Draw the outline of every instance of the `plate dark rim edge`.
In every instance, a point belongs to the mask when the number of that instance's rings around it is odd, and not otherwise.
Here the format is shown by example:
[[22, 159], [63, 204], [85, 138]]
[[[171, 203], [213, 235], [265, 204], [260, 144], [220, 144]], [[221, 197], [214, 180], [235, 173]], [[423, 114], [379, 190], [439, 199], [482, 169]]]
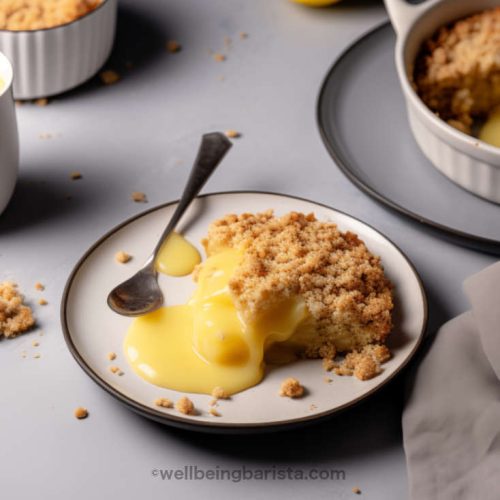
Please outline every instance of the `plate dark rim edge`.
[[500, 251], [500, 241], [468, 233], [431, 220], [416, 213], [391, 200], [372, 187], [357, 176], [350, 167], [349, 160], [345, 159], [337, 150], [335, 140], [331, 144], [326, 131], [326, 127], [321, 115], [328, 82], [337, 68], [350, 54], [354, 50], [370, 36], [390, 26], [391, 22], [384, 22], [363, 34], [348, 46], [335, 60], [323, 79], [316, 103], [316, 120], [322, 141], [334, 162], [346, 177], [358, 188], [376, 200], [398, 212], [428, 227], [441, 233], [446, 233], [460, 240], [461, 244], [470, 248], [472, 242], [482, 245], [481, 250], [491, 252], [497, 255]]
[[351, 218], [368, 227], [387, 241], [397, 250], [407, 263], [417, 280], [419, 286], [423, 308], [423, 314], [422, 327], [414, 347], [407, 357], [388, 378], [365, 394], [352, 400], [345, 404], [318, 414], [295, 419], [281, 421], [277, 423], [247, 423], [243, 424], [194, 421], [192, 422], [183, 417], [158, 411], [137, 402], [115, 389], [103, 379], [88, 365], [79, 352], [73, 341], [67, 321], [67, 305], [69, 293], [75, 278], [81, 267], [92, 253], [106, 240], [118, 231], [129, 224], [151, 213], [178, 203], [178, 200], [158, 205], [131, 217], [116, 226], [102, 236], [86, 251], [73, 268], [65, 285], [61, 302], [60, 317], [63, 334], [67, 346], [74, 359], [87, 375], [98, 385], [108, 393], [129, 408], [145, 417], [161, 423], [185, 429], [209, 432], [262, 432], [291, 429], [309, 423], [317, 422], [340, 412], [366, 399], [384, 387], [398, 375], [414, 357], [420, 347], [425, 336], [428, 322], [428, 303], [426, 293], [421, 279], [416, 269], [405, 253], [391, 240], [375, 228], [359, 219], [325, 204], [297, 196], [267, 191], [235, 190], [201, 194], [199, 198], [232, 194], [261, 194], [279, 196], [306, 202], [331, 210]]

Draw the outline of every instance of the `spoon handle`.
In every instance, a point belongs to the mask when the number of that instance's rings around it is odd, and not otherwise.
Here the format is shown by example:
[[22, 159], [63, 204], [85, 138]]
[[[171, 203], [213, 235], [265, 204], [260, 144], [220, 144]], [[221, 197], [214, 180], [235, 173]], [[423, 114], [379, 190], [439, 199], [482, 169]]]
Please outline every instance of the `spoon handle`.
[[166, 239], [175, 228], [184, 213], [193, 200], [198, 194], [227, 152], [232, 147], [232, 143], [221, 132], [214, 132], [203, 135], [196, 159], [191, 170], [190, 175], [180, 200], [175, 211], [154, 250], [153, 255], [153, 262]]

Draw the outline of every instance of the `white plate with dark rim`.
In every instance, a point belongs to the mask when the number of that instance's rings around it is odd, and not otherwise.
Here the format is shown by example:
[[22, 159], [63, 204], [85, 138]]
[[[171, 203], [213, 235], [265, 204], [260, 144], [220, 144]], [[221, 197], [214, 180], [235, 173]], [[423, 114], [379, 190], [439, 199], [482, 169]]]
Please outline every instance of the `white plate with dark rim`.
[[[208, 414], [210, 395], [188, 394], [200, 412], [197, 416], [185, 416], [172, 409], [160, 409], [153, 404], [156, 398], [165, 397], [176, 401], [181, 393], [152, 385], [137, 376], [127, 364], [123, 352], [123, 340], [132, 319], [117, 315], [108, 308], [106, 301], [107, 294], [114, 286], [134, 273], [146, 259], [174, 210], [177, 202], [165, 204], [142, 213], [117, 226], [97, 241], [78, 262], [68, 280], [62, 300], [61, 318], [65, 339], [72, 354], [81, 367], [98, 385], [131, 409], [148, 418], [177, 427], [216, 432], [227, 431], [231, 432], [262, 431], [295, 426], [319, 419], [347, 408], [372, 394], [383, 386], [405, 366], [416, 352], [423, 338], [427, 321], [427, 302], [421, 280], [406, 256], [387, 238], [365, 223], [327, 206], [302, 199], [278, 194], [258, 192], [229, 192], [202, 195], [193, 204], [179, 229], [187, 238], [201, 249], [199, 242], [205, 235], [210, 222], [228, 213], [257, 212], [272, 208], [277, 215], [293, 211], [314, 212], [318, 219], [335, 222], [341, 229], [357, 233], [373, 253], [381, 256], [388, 277], [395, 285], [395, 326], [388, 343], [394, 357], [383, 366], [383, 373], [371, 380], [362, 382], [352, 377], [331, 376], [332, 382], [326, 384], [320, 360], [307, 360], [269, 369], [261, 383], [219, 404], [220, 418]], [[195, 288], [191, 277], [177, 278], [160, 276], [160, 285], [165, 294], [167, 304], [184, 303]], [[294, 400], [278, 396], [281, 381], [288, 376], [297, 377], [307, 389], [306, 397]], [[123, 376], [111, 374], [107, 355], [111, 351], [118, 353], [114, 363], [124, 371]], [[121, 249], [134, 256], [127, 265], [116, 264], [114, 256]]]

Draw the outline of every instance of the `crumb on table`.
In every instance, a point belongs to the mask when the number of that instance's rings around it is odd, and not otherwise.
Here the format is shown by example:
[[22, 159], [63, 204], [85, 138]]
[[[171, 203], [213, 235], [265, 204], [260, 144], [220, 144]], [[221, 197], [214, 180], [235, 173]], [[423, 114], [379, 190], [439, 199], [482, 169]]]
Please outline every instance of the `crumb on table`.
[[195, 410], [193, 402], [187, 397], [183, 395], [175, 404], [175, 409], [181, 413], [187, 415], [193, 415], [195, 414]]
[[45, 287], [41, 282], [36, 282], [34, 286], [36, 290], [41, 291], [42, 291], [46, 288]]
[[359, 494], [357, 495], [361, 494], [361, 489], [358, 487], [354, 487], [353, 486], [352, 491], [354, 494]]
[[83, 177], [80, 171], [74, 171], [70, 173], [70, 179], [73, 180], [78, 180], [82, 178]]
[[77, 407], [74, 411], [74, 416], [78, 419], [83, 419], [87, 418], [89, 414], [87, 409], [83, 407]]
[[216, 409], [212, 407], [212, 408], [209, 409], [209, 413], [213, 416], [218, 417], [222, 416], [221, 415]]
[[108, 360], [112, 361], [116, 359], [117, 356], [115, 352], [109, 352], [107, 355]]
[[171, 53], [175, 53], [180, 51], [182, 47], [180, 43], [178, 41], [174, 40], [169, 40], [168, 42], [167, 40], [166, 47], [167, 51]]
[[229, 129], [225, 131], [225, 133], [226, 137], [231, 138], [239, 138], [241, 137], [241, 133], [233, 129]]
[[34, 101], [36, 105], [42, 107], [47, 106], [49, 102], [47, 98], [39, 98]]
[[157, 398], [154, 402], [155, 405], [159, 407], [166, 408], [171, 408], [173, 407], [173, 403], [170, 399], [160, 397], [162, 398]]
[[33, 347], [37, 347], [39, 346], [39, 342], [35, 340], [33, 342], [32, 340], [32, 345]]
[[42, 306], [44, 306], [48, 304], [48, 301], [46, 299], [42, 298], [41, 297], [38, 301], [38, 304]]
[[222, 62], [226, 60], [226, 56], [223, 54], [219, 53], [215, 53], [214, 52], [213, 57], [216, 62]]
[[99, 73], [99, 77], [101, 81], [104, 85], [111, 85], [116, 83], [120, 80], [121, 76], [120, 75], [117, 71], [113, 70], [109, 69], [111, 70], [105, 70]]
[[3, 336], [7, 338], [16, 336], [30, 329], [35, 323], [31, 308], [24, 304], [24, 299], [17, 289], [17, 284], [10, 282], [0, 282], [0, 337]]
[[304, 393], [304, 388], [296, 378], [290, 377], [283, 381], [281, 385], [279, 394], [283, 397], [297, 398], [302, 396]]
[[123, 251], [119, 251], [115, 254], [115, 258], [116, 262], [123, 264], [127, 263], [128, 262], [132, 259], [132, 256], [129, 254]]
[[137, 191], [133, 191], [131, 195], [131, 198], [134, 202], [143, 203], [147, 202], [147, 199], [145, 193]]

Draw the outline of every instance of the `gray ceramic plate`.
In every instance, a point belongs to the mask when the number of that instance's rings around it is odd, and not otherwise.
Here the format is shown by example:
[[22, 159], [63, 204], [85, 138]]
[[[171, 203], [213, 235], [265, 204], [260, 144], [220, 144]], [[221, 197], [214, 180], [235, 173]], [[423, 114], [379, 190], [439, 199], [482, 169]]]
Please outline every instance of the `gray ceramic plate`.
[[[362, 222], [328, 207], [301, 199], [270, 193], [240, 192], [207, 195], [196, 200], [181, 229], [188, 239], [198, 245], [211, 221], [228, 213], [255, 212], [273, 208], [278, 215], [291, 211], [314, 212], [319, 219], [335, 221], [341, 229], [356, 232], [374, 253], [381, 256], [387, 274], [395, 286], [396, 299], [395, 326], [389, 342], [393, 356], [379, 376], [364, 382], [351, 377], [333, 376], [333, 383], [324, 383], [321, 360], [307, 360], [271, 369], [261, 383], [222, 402], [219, 409], [221, 416], [216, 418], [208, 413], [210, 396], [198, 394], [189, 395], [200, 412], [197, 416], [186, 416], [169, 409], [159, 409], [153, 403], [158, 396], [176, 400], [182, 394], [152, 385], [137, 376], [128, 366], [123, 354], [123, 340], [131, 320], [111, 312], [106, 303], [107, 294], [114, 286], [135, 272], [146, 259], [175, 208], [175, 203], [160, 206], [126, 221], [101, 238], [82, 258], [69, 278], [62, 302], [62, 324], [68, 346], [78, 363], [95, 382], [130, 408], [145, 416], [170, 425], [206, 431], [229, 431], [236, 432], [274, 429], [302, 424], [330, 415], [363, 400], [383, 386], [403, 368], [412, 357], [421, 341], [427, 321], [427, 307], [425, 295], [419, 278], [412, 265], [396, 246], [375, 230]], [[186, 302], [195, 288], [191, 277], [177, 278], [161, 276], [160, 281], [168, 305]], [[278, 397], [281, 380], [294, 375], [308, 388], [307, 396], [297, 400]], [[113, 363], [124, 371], [123, 377], [110, 373], [107, 355], [112, 350], [119, 355]], [[114, 262], [114, 253], [123, 249], [135, 257], [126, 266]]]
[[356, 42], [337, 60], [325, 79], [319, 95], [317, 113], [320, 131], [326, 146], [336, 163], [357, 186], [380, 201], [444, 235], [453, 238], [456, 242], [486, 251], [500, 254], [500, 206], [477, 197], [457, 186], [437, 171], [423, 155], [414, 140], [408, 124], [404, 100], [399, 84], [394, 63], [395, 35], [390, 24], [385, 24], [369, 33]]

